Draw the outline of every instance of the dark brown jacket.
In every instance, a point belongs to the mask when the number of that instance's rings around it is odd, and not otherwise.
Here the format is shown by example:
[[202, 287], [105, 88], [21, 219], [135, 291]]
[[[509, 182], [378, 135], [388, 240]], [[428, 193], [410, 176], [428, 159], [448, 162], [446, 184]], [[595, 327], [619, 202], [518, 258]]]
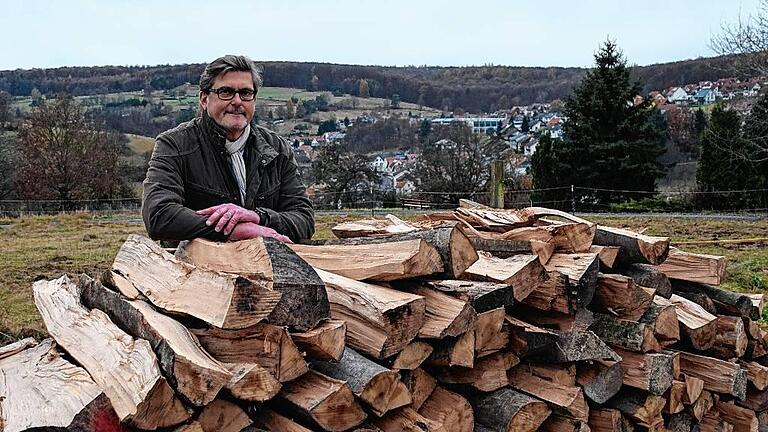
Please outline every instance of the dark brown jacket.
[[263, 209], [268, 215], [268, 226], [296, 241], [311, 238], [314, 232], [314, 213], [311, 201], [307, 197], [297, 171], [297, 164], [289, 144], [282, 137], [262, 127], [253, 125], [245, 147], [244, 158], [246, 166], [246, 201], [242, 204], [236, 180], [232, 172], [230, 158], [225, 149], [224, 130], [205, 114], [196, 118], [158, 136], [144, 183], [142, 215], [149, 236], [158, 240], [182, 240], [200, 237], [221, 241], [227, 239], [224, 234], [215, 232], [213, 227], [205, 224], [206, 217], [198, 215], [193, 211], [224, 203], [234, 203], [250, 210]]

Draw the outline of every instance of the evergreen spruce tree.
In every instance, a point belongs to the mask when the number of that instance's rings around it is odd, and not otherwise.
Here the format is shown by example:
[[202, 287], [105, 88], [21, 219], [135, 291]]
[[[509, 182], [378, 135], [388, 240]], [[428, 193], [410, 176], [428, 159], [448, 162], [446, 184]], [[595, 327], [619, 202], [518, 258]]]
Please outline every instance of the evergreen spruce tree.
[[[701, 146], [701, 153], [697, 168], [696, 178], [699, 191], [704, 192], [735, 190], [743, 189], [748, 172], [747, 163], [742, 159], [733, 157], [734, 152], [743, 147], [740, 132], [740, 121], [737, 111], [725, 109], [719, 104], [712, 111], [709, 122], [702, 135]], [[742, 197], [737, 194], [700, 194], [697, 199], [697, 203], [700, 207], [711, 208], [734, 208], [740, 206]]]
[[566, 198], [570, 196], [570, 191], [558, 190], [550, 190], [564, 185], [563, 181], [560, 177], [560, 172], [565, 172], [566, 168], [556, 155], [554, 147], [563, 145], [561, 141], [552, 139], [548, 133], [544, 133], [540, 138], [535, 152], [531, 158], [531, 168], [533, 187], [537, 191], [533, 194], [532, 199], [535, 203], [539, 203], [543, 206], [549, 207], [566, 209], [570, 207], [567, 202]]

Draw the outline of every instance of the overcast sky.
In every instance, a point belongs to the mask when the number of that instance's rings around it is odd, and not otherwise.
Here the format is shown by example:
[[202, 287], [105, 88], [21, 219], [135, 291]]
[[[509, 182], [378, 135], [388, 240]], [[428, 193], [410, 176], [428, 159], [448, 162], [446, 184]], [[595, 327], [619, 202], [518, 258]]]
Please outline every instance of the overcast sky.
[[617, 41], [629, 63], [641, 65], [715, 55], [708, 46], [711, 36], [719, 31], [722, 24], [756, 12], [759, 0], [553, 0], [522, 1], [378, 0], [253, 0], [249, 1], [149, 0], [0, 0], [0, 70], [21, 68], [104, 65], [150, 65], [206, 62], [226, 53], [244, 53], [257, 60], [313, 61], [352, 64], [401, 65], [450, 65], [575, 66], [590, 67], [595, 50], [608, 36]]

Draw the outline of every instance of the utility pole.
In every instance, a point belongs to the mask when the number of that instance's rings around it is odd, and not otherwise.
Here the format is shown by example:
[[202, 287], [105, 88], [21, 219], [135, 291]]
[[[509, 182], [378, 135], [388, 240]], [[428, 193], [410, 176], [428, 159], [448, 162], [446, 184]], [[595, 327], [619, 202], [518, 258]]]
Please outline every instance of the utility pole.
[[491, 193], [490, 203], [491, 207], [504, 209], [504, 197], [505, 193], [504, 180], [504, 160], [494, 160], [491, 165], [490, 180], [490, 195]]

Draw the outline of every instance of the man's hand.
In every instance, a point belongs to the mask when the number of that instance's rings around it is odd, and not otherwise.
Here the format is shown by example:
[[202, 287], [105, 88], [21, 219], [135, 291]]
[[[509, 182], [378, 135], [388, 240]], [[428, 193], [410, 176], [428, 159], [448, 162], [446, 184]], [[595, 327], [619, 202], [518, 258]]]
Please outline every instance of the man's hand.
[[259, 215], [255, 212], [243, 208], [231, 203], [227, 203], [196, 211], [200, 215], [210, 215], [205, 223], [209, 226], [216, 224], [215, 231], [220, 232], [223, 230], [224, 234], [229, 235], [239, 223], [250, 222], [258, 224], [260, 220]]
[[252, 222], [242, 222], [236, 225], [229, 239], [231, 241], [244, 240], [259, 237], [271, 237], [285, 243], [294, 243], [287, 236], [280, 234], [271, 228], [262, 226]]

